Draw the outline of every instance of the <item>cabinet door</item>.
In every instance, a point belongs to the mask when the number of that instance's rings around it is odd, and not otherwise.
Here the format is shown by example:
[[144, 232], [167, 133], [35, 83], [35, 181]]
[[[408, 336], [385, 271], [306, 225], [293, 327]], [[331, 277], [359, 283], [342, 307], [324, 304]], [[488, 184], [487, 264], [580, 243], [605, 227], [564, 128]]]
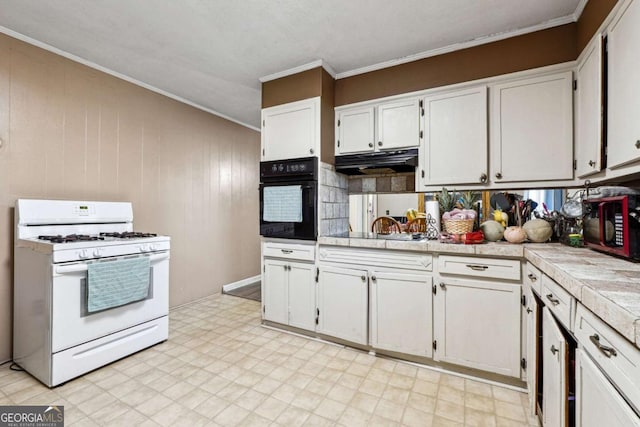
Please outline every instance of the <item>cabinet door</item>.
[[497, 85], [491, 88], [491, 179], [497, 182], [509, 182], [555, 180], [567, 180], [573, 178], [573, 122], [572, 71], [516, 81]]
[[420, 131], [419, 120], [420, 116], [419, 99], [410, 99], [401, 101], [387, 103], [379, 105], [377, 111], [378, 126], [377, 143], [377, 148], [381, 150], [385, 150], [401, 148], [418, 147], [420, 143]]
[[530, 415], [535, 415], [536, 411], [536, 400], [538, 393], [537, 375], [538, 357], [538, 338], [539, 334], [538, 313], [539, 306], [533, 295], [531, 288], [525, 285], [524, 291], [526, 306], [525, 304], [526, 324], [526, 375], [527, 387], [529, 395], [529, 409]]
[[578, 349], [576, 353], [576, 425], [584, 427], [599, 427], [603, 426], [614, 427], [625, 427], [640, 426], [640, 417], [634, 412], [591, 359], [584, 350]]
[[425, 172], [424, 185], [441, 185], [482, 183], [487, 181], [488, 139], [487, 114], [487, 92], [486, 85], [472, 89], [448, 93], [426, 98], [424, 102], [426, 120], [425, 125], [425, 146], [423, 160], [423, 168]]
[[331, 267], [319, 267], [318, 301], [319, 321], [316, 331], [320, 333], [360, 344], [367, 344], [367, 320], [368, 314], [367, 307], [368, 295], [367, 274], [366, 270], [347, 269]]
[[543, 364], [543, 400], [542, 407], [543, 423], [544, 427], [561, 426], [568, 426], [567, 402], [568, 378], [567, 362], [568, 358], [568, 349], [566, 341], [560, 329], [548, 308], [544, 306], [542, 316], [543, 342], [541, 353]]
[[262, 148], [262, 160], [275, 160], [313, 156], [318, 155], [319, 135], [319, 97], [268, 108], [262, 110], [262, 132], [261, 136]]
[[600, 171], [601, 167], [602, 134], [602, 38], [599, 34], [587, 47], [582, 54], [577, 67], [577, 80], [575, 94], [575, 127], [576, 131], [575, 140], [576, 170], [576, 177], [581, 178]]
[[374, 151], [375, 147], [374, 142], [374, 107], [366, 107], [337, 112], [336, 117], [337, 130], [336, 133], [337, 137], [335, 154], [337, 155], [360, 152], [365, 152]]
[[264, 319], [267, 320], [284, 324], [288, 324], [288, 262], [284, 261], [269, 259], [264, 259], [263, 290], [263, 309]]
[[372, 346], [381, 349], [428, 357], [432, 357], [432, 277], [425, 275], [415, 275], [393, 272], [374, 272], [370, 275], [371, 285], [371, 314], [370, 321]]
[[521, 338], [520, 317], [520, 304], [521, 286], [512, 284], [474, 280], [440, 278], [434, 300], [434, 327], [436, 343], [434, 359], [519, 378], [520, 372]]
[[315, 288], [315, 265], [307, 263], [296, 263], [290, 262], [290, 267], [288, 281], [289, 325], [308, 330], [315, 330], [316, 301]]
[[608, 35], [608, 86], [607, 91], [608, 112], [607, 137], [608, 151], [608, 167], [614, 167], [626, 164], [640, 159], [640, 123], [637, 118], [640, 111], [640, 83], [637, 76], [640, 65], [640, 52], [638, 48], [640, 41], [640, 1], [627, 1], [612, 23]]

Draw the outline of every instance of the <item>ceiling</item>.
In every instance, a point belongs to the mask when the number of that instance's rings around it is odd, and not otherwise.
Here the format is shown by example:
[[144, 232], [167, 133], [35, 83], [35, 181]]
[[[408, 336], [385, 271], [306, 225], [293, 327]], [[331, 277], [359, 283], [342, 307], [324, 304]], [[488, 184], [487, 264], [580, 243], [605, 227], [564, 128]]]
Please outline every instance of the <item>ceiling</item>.
[[378, 0], [244, 0], [240, 1], [218, 0], [0, 0], [0, 31], [45, 48], [254, 128], [260, 123], [261, 85], [259, 78], [321, 60], [340, 77], [431, 55], [435, 53], [505, 37], [513, 33], [521, 33], [575, 21], [584, 6], [585, 0], [404, 0], [400, 1]]

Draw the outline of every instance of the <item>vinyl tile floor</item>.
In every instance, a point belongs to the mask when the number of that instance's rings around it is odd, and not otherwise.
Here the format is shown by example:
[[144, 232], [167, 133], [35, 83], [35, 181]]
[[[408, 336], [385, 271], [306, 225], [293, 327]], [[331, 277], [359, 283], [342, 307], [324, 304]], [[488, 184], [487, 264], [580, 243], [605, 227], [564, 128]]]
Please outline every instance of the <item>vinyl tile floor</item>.
[[536, 419], [526, 415], [527, 395], [517, 391], [371, 355], [365, 352], [263, 328], [260, 323], [260, 303], [251, 300], [218, 294], [170, 311], [170, 339], [50, 390], [26, 373], [10, 370], [8, 363], [0, 366], [0, 405], [64, 405], [65, 426], [335, 426], [530, 426], [537, 425]]

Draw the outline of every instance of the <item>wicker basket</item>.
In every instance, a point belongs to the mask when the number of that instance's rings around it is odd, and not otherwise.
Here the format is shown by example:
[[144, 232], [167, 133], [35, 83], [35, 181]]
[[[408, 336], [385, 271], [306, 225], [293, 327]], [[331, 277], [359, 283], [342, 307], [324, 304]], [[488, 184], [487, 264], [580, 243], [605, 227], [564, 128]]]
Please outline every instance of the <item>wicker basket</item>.
[[444, 220], [444, 228], [445, 232], [452, 234], [458, 234], [472, 232], [475, 220], [473, 219], [468, 219], [466, 220]]

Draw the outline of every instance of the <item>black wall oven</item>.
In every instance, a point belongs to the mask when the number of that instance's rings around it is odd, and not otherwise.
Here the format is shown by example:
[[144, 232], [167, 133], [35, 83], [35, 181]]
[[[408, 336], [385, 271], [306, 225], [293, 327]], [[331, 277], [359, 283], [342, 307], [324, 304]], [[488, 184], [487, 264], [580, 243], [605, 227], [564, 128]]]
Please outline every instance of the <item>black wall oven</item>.
[[265, 237], [311, 240], [317, 240], [318, 190], [318, 159], [314, 157], [260, 162], [260, 234]]

